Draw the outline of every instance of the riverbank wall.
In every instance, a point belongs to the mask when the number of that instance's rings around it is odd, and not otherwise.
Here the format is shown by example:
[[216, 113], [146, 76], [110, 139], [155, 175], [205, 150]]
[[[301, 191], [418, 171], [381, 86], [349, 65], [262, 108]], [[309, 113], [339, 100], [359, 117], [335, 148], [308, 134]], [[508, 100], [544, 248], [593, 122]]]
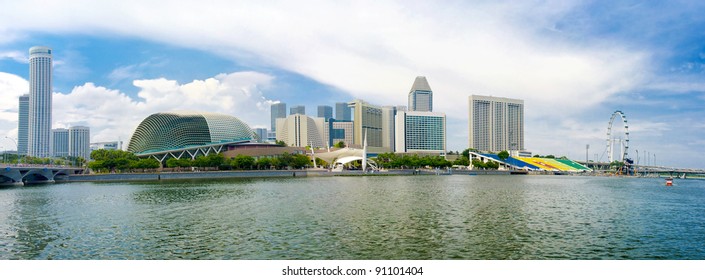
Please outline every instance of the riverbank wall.
[[365, 172], [358, 170], [347, 170], [340, 172], [333, 172], [323, 169], [321, 170], [284, 170], [230, 171], [176, 172], [136, 173], [83, 174], [77, 175], [69, 175], [63, 182], [84, 182], [107, 181], [148, 181], [171, 180], [212, 179], [243, 178], [267, 178], [300, 177], [318, 177], [341, 176], [395, 176], [418, 175], [449, 175], [453, 174], [462, 175], [509, 175], [509, 171], [486, 171], [482, 170], [476, 171], [467, 170], [459, 171], [454, 170], [450, 173], [444, 170], [437, 171], [431, 170], [416, 170], [412, 169], [396, 170], [371, 171]]

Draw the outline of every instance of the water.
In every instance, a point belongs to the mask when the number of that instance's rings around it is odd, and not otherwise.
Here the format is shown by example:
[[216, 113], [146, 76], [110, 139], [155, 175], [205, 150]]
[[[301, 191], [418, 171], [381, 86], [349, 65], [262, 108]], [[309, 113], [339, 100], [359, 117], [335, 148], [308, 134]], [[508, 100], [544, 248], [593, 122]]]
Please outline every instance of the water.
[[705, 180], [677, 180], [674, 187], [665, 187], [662, 179], [644, 179], [548, 176], [454, 176], [435, 176], [336, 177], [135, 183], [70, 183], [0, 189], [0, 259], [472, 259], [705, 259]]

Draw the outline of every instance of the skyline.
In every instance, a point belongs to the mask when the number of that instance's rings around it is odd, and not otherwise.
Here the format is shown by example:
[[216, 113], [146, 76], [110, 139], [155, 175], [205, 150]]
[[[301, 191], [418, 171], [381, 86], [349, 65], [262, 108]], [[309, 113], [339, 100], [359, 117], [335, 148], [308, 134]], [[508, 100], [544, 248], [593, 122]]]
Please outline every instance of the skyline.
[[[448, 150], [465, 150], [468, 140], [467, 97], [474, 94], [521, 99], [525, 101], [525, 148], [537, 154], [551, 154], [584, 160], [586, 143], [590, 145], [589, 158], [604, 152], [608, 120], [616, 109], [625, 112], [630, 124], [630, 149], [656, 154], [658, 165], [705, 168], [705, 164], [688, 155], [704, 151], [705, 135], [702, 124], [705, 95], [705, 19], [699, 14], [705, 3], [682, 1], [655, 5], [572, 1], [526, 1], [521, 3], [453, 2], [435, 3], [413, 2], [357, 2], [259, 3], [255, 2], [164, 5], [158, 2], [142, 3], [81, 1], [42, 3], [46, 10], [37, 10], [37, 1], [3, 2], [0, 24], [0, 136], [17, 137], [17, 98], [28, 91], [28, 48], [43, 44], [54, 49], [54, 128], [84, 125], [91, 127], [92, 142], [127, 140], [141, 120], [154, 112], [194, 109], [235, 115], [253, 127], [270, 128], [270, 104], [277, 101], [311, 108], [359, 99], [381, 106], [406, 104], [410, 85], [416, 76], [427, 76], [434, 89], [434, 111], [447, 113]], [[10, 140], [2, 140], [2, 146], [11, 146]]]

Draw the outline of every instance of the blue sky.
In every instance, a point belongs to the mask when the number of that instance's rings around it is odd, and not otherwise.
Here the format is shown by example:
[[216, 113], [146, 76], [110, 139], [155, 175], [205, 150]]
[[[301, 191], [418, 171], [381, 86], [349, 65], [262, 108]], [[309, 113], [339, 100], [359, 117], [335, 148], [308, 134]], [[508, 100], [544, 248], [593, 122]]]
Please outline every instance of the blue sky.
[[[525, 99], [525, 147], [534, 153], [561, 155], [584, 160], [586, 143], [590, 145], [589, 157], [605, 160], [606, 130], [611, 113], [621, 109], [629, 120], [631, 156], [636, 159], [635, 150], [655, 154], [658, 165], [705, 168], [705, 162], [691, 155], [705, 153], [705, 105], [705, 4], [695, 1], [671, 1], [659, 3], [635, 1], [448, 1], [437, 2], [407, 1], [266, 1], [223, 1], [163, 3], [155, 1], [0, 1], [0, 136], [17, 137], [17, 96], [27, 92], [29, 46], [46, 45], [54, 49], [54, 127], [82, 124], [92, 126], [92, 141], [128, 140], [139, 121], [153, 112], [192, 108], [235, 115], [254, 127], [269, 127], [269, 103], [280, 101], [292, 105], [303, 104], [313, 116], [316, 106], [360, 98], [378, 105], [404, 105], [413, 80], [418, 75], [426, 76], [434, 92], [434, 110], [448, 114], [448, 145], [450, 150], [463, 150], [467, 145], [467, 98], [471, 93]], [[15, 145], [5, 138], [0, 147]]]

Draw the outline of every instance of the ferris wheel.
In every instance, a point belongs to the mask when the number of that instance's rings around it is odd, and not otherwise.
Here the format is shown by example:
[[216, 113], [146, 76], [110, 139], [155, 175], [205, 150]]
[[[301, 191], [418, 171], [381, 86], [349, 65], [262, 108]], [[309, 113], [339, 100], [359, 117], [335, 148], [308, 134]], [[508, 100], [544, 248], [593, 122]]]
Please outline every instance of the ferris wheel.
[[[629, 137], [628, 125], [626, 117], [622, 111], [616, 110], [612, 115], [610, 119], [607, 131], [607, 150], [609, 162], [613, 162], [615, 160], [613, 154], [614, 154], [613, 149], [615, 143], [620, 144], [621, 148], [621, 157], [619, 160], [623, 162], [628, 159]], [[615, 120], [619, 115], [623, 129], [623, 134], [616, 135], [612, 132], [612, 128]], [[618, 120], [618, 126], [620, 125]]]

